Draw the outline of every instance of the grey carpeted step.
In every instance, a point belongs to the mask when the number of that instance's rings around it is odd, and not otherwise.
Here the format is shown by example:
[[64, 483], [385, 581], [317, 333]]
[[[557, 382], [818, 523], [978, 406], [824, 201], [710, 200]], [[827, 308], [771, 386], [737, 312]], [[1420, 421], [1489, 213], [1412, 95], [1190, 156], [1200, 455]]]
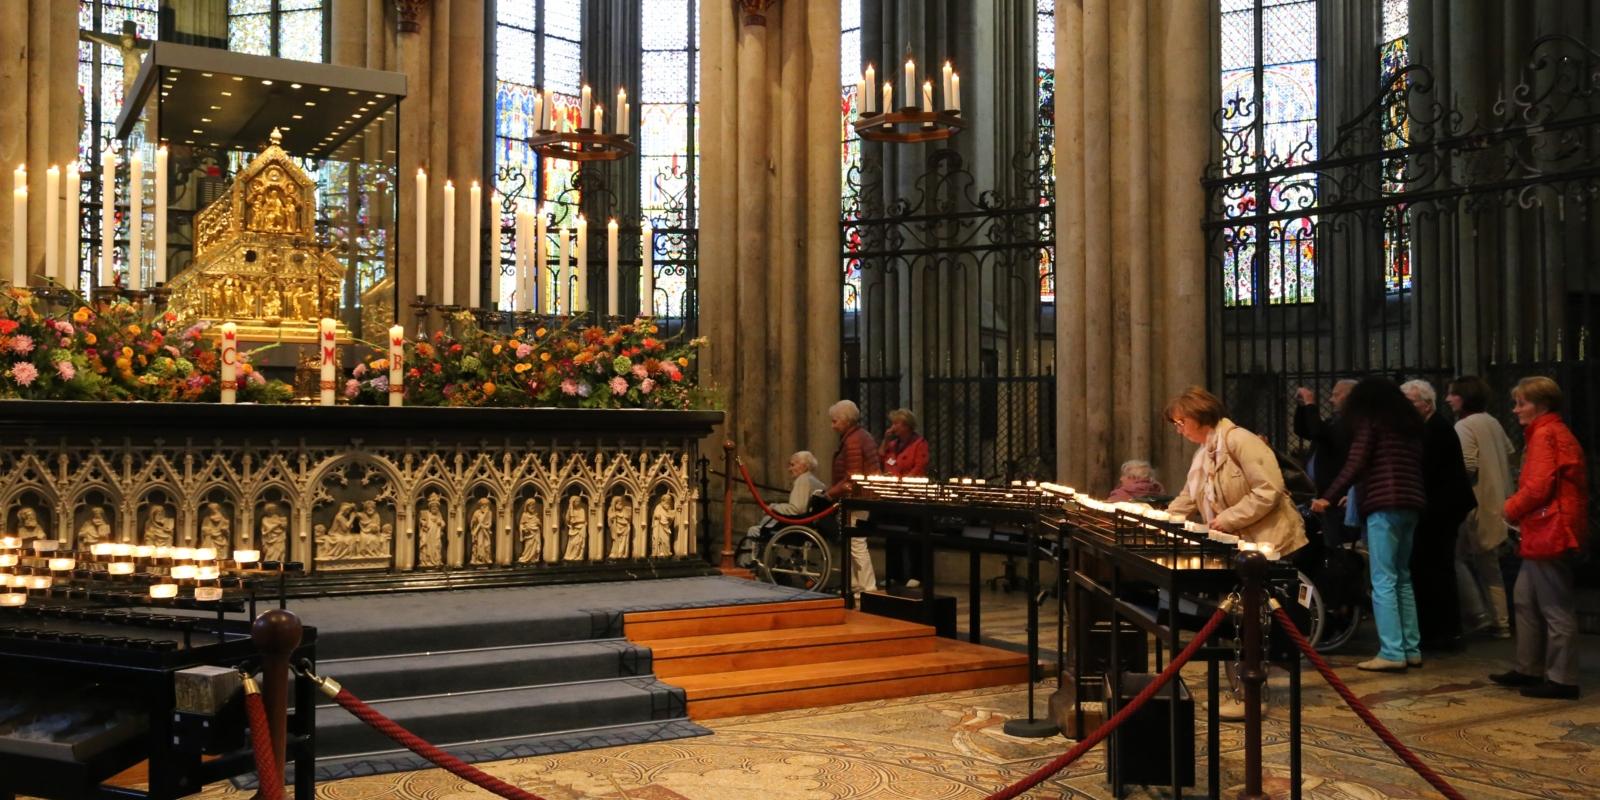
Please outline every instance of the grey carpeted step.
[[484, 615], [479, 617], [420, 611], [360, 625], [334, 627], [335, 622], [323, 622], [319, 627], [319, 659], [343, 659], [447, 650], [457, 650], [613, 638], [621, 635], [620, 616], [603, 612], [549, 613], [542, 615], [535, 613], [511, 620]]
[[646, 675], [652, 671], [651, 651], [622, 639], [599, 640], [321, 661], [318, 672], [336, 679], [358, 697], [367, 701], [483, 690]]
[[[687, 706], [683, 691], [648, 677], [638, 677], [371, 702], [372, 707], [430, 743], [442, 746], [477, 741], [681, 718]], [[396, 744], [337, 706], [317, 708], [317, 751], [320, 758], [392, 750]]]

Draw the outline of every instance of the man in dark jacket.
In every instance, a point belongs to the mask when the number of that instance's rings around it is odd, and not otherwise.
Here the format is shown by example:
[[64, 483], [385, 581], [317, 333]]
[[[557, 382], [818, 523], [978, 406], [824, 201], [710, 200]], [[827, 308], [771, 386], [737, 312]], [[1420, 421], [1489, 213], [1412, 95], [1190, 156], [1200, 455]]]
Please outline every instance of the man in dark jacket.
[[1423, 477], [1427, 504], [1418, 523], [1410, 564], [1417, 603], [1418, 620], [1423, 647], [1430, 650], [1449, 649], [1459, 645], [1461, 631], [1454, 559], [1459, 528], [1466, 515], [1477, 506], [1470, 479], [1466, 471], [1462, 449], [1451, 420], [1437, 411], [1435, 390], [1428, 382], [1419, 379], [1406, 382], [1401, 388], [1424, 419]]
[[[1345, 399], [1358, 381], [1344, 378], [1336, 383], [1328, 399], [1334, 412], [1328, 419], [1323, 419], [1313, 391], [1305, 387], [1298, 388], [1296, 393], [1299, 404], [1294, 414], [1294, 431], [1297, 436], [1310, 442], [1312, 448], [1306, 464], [1319, 494], [1326, 491], [1345, 464], [1349, 447], [1349, 433], [1340, 417]], [[1355, 539], [1357, 534], [1344, 526], [1345, 510], [1336, 505], [1322, 515], [1322, 529], [1325, 543], [1336, 544]]]

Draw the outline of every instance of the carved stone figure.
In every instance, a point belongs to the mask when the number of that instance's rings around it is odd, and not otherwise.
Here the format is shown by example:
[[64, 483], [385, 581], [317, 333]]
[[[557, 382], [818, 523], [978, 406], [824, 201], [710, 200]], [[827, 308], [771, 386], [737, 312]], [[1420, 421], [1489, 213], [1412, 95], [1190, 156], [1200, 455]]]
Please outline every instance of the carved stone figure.
[[166, 506], [162, 504], [151, 505], [143, 534], [143, 545], [155, 547], [169, 547], [173, 545], [174, 541], [175, 519], [169, 514]]
[[441, 508], [441, 499], [438, 493], [429, 493], [425, 508], [420, 512], [417, 527], [417, 533], [419, 545], [418, 567], [436, 567], [442, 564], [442, 545], [446, 524]]
[[25, 506], [19, 509], [17, 516], [17, 536], [24, 541], [39, 538], [48, 538], [49, 535], [39, 521], [38, 513], [34, 508]]
[[669, 491], [662, 496], [653, 510], [651, 520], [651, 556], [672, 556], [672, 541], [675, 531], [676, 499], [673, 493]]
[[110, 523], [106, 516], [105, 508], [100, 506], [90, 506], [89, 511], [89, 517], [78, 527], [76, 547], [81, 550], [87, 550], [91, 545], [110, 540], [112, 531]]
[[540, 505], [538, 499], [530, 497], [524, 500], [517, 524], [519, 546], [518, 563], [537, 563], [541, 557], [542, 539], [542, 522], [540, 516]]
[[569, 562], [583, 560], [589, 533], [589, 511], [586, 499], [582, 494], [576, 494], [569, 497], [566, 511], [567, 533], [568, 537], [563, 559]]
[[347, 501], [340, 504], [326, 534], [318, 538], [319, 558], [326, 560], [344, 559], [358, 555], [360, 548], [359, 536], [355, 532], [357, 513], [356, 503]]
[[288, 525], [288, 518], [280, 509], [279, 504], [269, 502], [263, 506], [260, 523], [262, 558], [268, 561], [284, 561], [286, 553], [285, 548]]
[[627, 558], [632, 529], [633, 506], [630, 499], [624, 495], [615, 495], [611, 498], [607, 513], [610, 537], [610, 546], [607, 558], [614, 559]]
[[205, 507], [206, 513], [200, 524], [201, 546], [215, 549], [219, 555], [229, 552], [231, 543], [231, 521], [219, 502], [208, 502]]
[[361, 509], [356, 514], [356, 527], [363, 535], [378, 536], [383, 523], [376, 501], [370, 499], [363, 502]]
[[493, 506], [491, 500], [486, 497], [479, 499], [472, 513], [469, 524], [471, 543], [470, 564], [489, 564], [493, 562], [492, 547], [494, 531]]

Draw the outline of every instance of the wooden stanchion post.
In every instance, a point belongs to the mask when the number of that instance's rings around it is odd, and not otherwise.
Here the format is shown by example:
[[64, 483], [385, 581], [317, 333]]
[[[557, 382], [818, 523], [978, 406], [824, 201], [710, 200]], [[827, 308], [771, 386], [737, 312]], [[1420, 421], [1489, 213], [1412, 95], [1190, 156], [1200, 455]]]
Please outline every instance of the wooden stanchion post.
[[252, 639], [261, 655], [263, 672], [262, 693], [277, 765], [281, 770], [286, 763], [288, 690], [291, 656], [300, 645], [303, 633], [302, 623], [294, 613], [283, 609], [272, 609], [261, 614], [252, 624]]
[[1267, 560], [1258, 552], [1244, 552], [1235, 563], [1243, 582], [1242, 597], [1242, 645], [1240, 679], [1243, 687], [1245, 711], [1244, 752], [1244, 787], [1237, 797], [1241, 800], [1269, 800], [1262, 787], [1262, 690], [1267, 680], [1266, 667], [1263, 656], [1263, 630], [1262, 613]]

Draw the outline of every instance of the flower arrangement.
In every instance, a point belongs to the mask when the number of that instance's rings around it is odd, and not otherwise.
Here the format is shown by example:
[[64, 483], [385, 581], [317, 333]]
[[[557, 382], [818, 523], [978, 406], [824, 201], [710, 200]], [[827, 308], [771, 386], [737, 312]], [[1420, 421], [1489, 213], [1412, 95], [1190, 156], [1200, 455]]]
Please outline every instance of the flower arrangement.
[[[644, 317], [611, 330], [571, 325], [552, 328], [517, 329], [508, 336], [479, 329], [470, 313], [457, 316], [454, 334], [442, 332], [406, 344], [403, 368], [406, 403], [417, 405], [600, 408], [646, 408], [677, 409], [704, 407], [713, 403], [692, 379], [692, 367], [704, 339], [684, 341], [661, 338], [659, 326]], [[390, 386], [387, 350], [377, 352], [356, 366], [344, 386], [345, 395], [356, 403], [386, 403]]]
[[[84, 305], [60, 316], [43, 311], [38, 298], [25, 289], [11, 288], [0, 296], [0, 398], [83, 400], [218, 401], [218, 348], [205, 334], [206, 322], [183, 327], [170, 311], [146, 324], [137, 308], [124, 303], [108, 305], [100, 313]], [[243, 402], [287, 402], [293, 393], [284, 383], [267, 380], [250, 366], [247, 353], [240, 356], [238, 399]]]

